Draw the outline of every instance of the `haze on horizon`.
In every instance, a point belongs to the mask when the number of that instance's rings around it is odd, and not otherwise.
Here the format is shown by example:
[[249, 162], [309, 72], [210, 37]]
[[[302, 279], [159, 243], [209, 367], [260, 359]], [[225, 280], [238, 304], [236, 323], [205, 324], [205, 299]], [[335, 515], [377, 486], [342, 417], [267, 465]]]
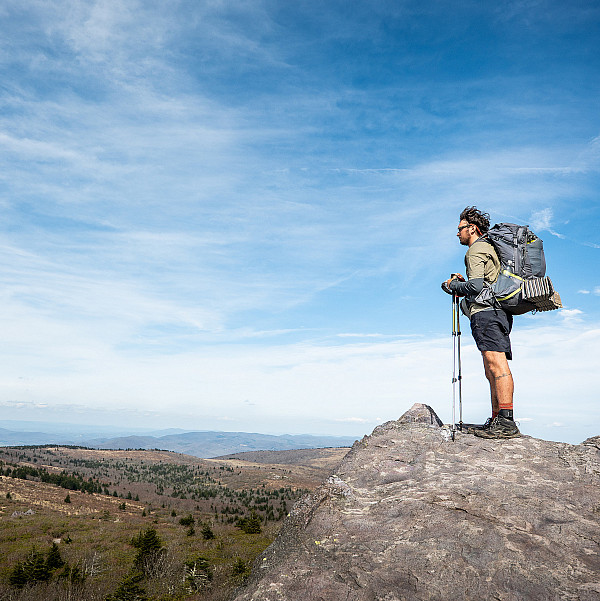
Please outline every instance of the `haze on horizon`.
[[[600, 432], [597, 359], [600, 349], [600, 177], [600, 6], [584, 2], [418, 2], [210, 1], [50, 0], [42, 2], [7, 0], [0, 10], [2, 34], [0, 250], [2, 259], [0, 419], [139, 427], [362, 436], [420, 401], [431, 405], [445, 422], [450, 421], [452, 356], [450, 302], [438, 284], [463, 265], [464, 250], [455, 237], [459, 211], [472, 203], [489, 212], [493, 220], [526, 223], [544, 239], [549, 273], [566, 307], [560, 311], [517, 318], [514, 333], [515, 414], [525, 434], [576, 443]], [[479, 355], [463, 320], [464, 419], [483, 422], [490, 409]]]

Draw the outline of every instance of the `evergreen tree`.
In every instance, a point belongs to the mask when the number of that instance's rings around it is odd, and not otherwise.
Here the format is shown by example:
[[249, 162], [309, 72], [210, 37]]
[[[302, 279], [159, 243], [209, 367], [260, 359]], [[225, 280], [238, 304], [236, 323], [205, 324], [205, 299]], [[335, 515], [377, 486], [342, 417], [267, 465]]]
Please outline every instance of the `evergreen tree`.
[[215, 535], [210, 526], [208, 523], [207, 523], [203, 525], [202, 531], [202, 535], [205, 541], [206, 540], [210, 540], [215, 538]]
[[26, 560], [24, 566], [31, 582], [43, 582], [49, 580], [51, 575], [51, 571], [46, 564], [46, 560], [41, 552], [34, 549]]
[[59, 578], [62, 580], [72, 584], [79, 584], [83, 583], [86, 577], [82, 572], [79, 566], [72, 567], [66, 564], [64, 570], [59, 574]]
[[16, 588], [23, 588], [27, 583], [41, 582], [49, 580], [51, 576], [51, 569], [47, 566], [46, 559], [43, 554], [34, 548], [23, 562], [18, 563], [12, 570], [9, 576], [9, 583]]
[[158, 557], [163, 550], [163, 544], [155, 528], [150, 527], [138, 533], [138, 536], [132, 539], [131, 544], [138, 550], [134, 562], [134, 568], [144, 574], [147, 572], [148, 564]]
[[192, 526], [195, 524], [195, 520], [193, 516], [191, 514], [185, 517], [181, 518], [180, 517], [179, 523], [184, 526]]
[[20, 589], [24, 587], [29, 581], [29, 579], [22, 562], [19, 562], [14, 566], [9, 575], [9, 584], [14, 587]]
[[125, 577], [113, 594], [106, 597], [106, 601], [149, 601], [146, 591], [140, 586], [141, 576], [134, 573]]
[[185, 563], [185, 582], [190, 592], [195, 592], [209, 584], [213, 577], [212, 570], [208, 561], [203, 557], [199, 556], [191, 560], [190, 560]]
[[250, 517], [239, 520], [236, 526], [241, 529], [248, 534], [257, 534], [262, 532], [261, 524], [261, 520], [257, 513], [253, 510], [251, 513]]
[[65, 565], [65, 561], [61, 557], [58, 545], [54, 542], [46, 557], [46, 566], [50, 571], [61, 568]]

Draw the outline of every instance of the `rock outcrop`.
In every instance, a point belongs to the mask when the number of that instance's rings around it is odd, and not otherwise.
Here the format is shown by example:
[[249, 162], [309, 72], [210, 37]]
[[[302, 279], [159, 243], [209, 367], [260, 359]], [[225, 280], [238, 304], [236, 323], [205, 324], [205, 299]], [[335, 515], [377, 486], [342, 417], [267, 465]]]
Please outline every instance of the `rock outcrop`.
[[258, 559], [247, 587], [236, 594], [234, 601], [414, 601], [420, 600], [585, 601], [600, 600], [600, 437], [594, 437], [577, 446], [525, 437], [507, 440], [485, 440], [460, 432], [453, 443], [448, 427], [441, 427], [434, 411], [420, 404], [399, 419], [377, 427], [371, 435], [356, 443], [336, 471], [319, 489], [296, 504], [277, 539]]

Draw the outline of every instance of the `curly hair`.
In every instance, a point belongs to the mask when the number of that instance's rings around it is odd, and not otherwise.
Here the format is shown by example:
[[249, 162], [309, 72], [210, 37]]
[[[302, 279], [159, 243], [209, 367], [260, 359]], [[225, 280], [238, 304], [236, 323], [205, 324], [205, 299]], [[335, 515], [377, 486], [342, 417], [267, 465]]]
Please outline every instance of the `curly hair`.
[[460, 213], [460, 221], [464, 220], [477, 227], [482, 235], [488, 231], [490, 226], [489, 214], [479, 210], [474, 206], [468, 206]]

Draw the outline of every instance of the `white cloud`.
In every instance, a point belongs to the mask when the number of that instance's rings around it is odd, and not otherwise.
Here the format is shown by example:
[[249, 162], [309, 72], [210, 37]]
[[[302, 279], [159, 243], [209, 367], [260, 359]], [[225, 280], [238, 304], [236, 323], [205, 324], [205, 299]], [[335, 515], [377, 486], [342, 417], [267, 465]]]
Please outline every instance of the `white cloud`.
[[551, 208], [547, 208], [540, 211], [533, 213], [531, 217], [531, 223], [533, 228], [537, 230], [545, 230], [550, 228], [552, 223], [553, 216], [553, 212]]
[[[575, 87], [566, 100], [553, 92], [538, 103], [536, 73], [518, 78], [501, 71], [466, 83], [416, 69], [431, 62], [431, 47], [418, 57], [410, 52], [395, 65], [420, 75], [411, 82], [400, 76], [384, 87], [367, 83], [378, 66], [347, 59], [355, 42], [393, 47], [379, 24], [405, 10], [369, 6], [360, 10], [368, 26], [355, 13], [324, 5], [305, 19], [290, 19], [299, 4], [280, 2], [276, 18], [265, 2], [144, 3], [137, 0], [52, 0], [29, 3], [7, 0], [0, 10], [7, 19], [0, 60], [7, 69], [0, 129], [3, 225], [0, 322], [6, 370], [0, 397], [55, 406], [95, 405], [160, 412], [167, 401], [188, 419], [249, 420], [249, 397], [262, 425], [276, 419], [293, 425], [322, 417], [327, 427], [342, 415], [367, 422], [375, 411], [383, 419], [395, 418], [416, 400], [439, 404], [448, 419], [448, 347], [444, 337], [409, 334], [437, 328], [431, 282], [461, 251], [453, 237], [457, 214], [464, 205], [482, 203], [494, 217], [508, 215], [559, 238], [554, 222], [568, 201], [572, 242], [597, 249], [598, 245], [576, 234], [598, 168], [599, 142], [560, 134], [554, 126], [581, 133], [575, 112], [588, 124], [584, 90]], [[477, 416], [487, 417], [486, 385], [474, 346], [465, 340], [465, 385]], [[570, 343], [576, 332], [590, 327], [583, 312], [573, 308], [554, 315], [553, 332], [563, 339], [565, 350], [589, 367], [588, 355]], [[550, 365], [554, 376], [563, 366], [551, 348], [536, 349], [547, 361], [521, 376], [518, 385], [567, 398], [568, 388], [535, 381]], [[564, 254], [569, 263], [593, 273], [592, 251], [588, 255]], [[344, 40], [342, 55], [322, 60], [323, 49], [334, 49]], [[428, 28], [424, 46], [448, 33]], [[457, 18], [450, 30], [462, 32], [468, 19]], [[592, 368], [581, 385], [588, 400]], [[318, 37], [290, 24], [302, 21]], [[534, 336], [547, 319], [536, 315]], [[579, 292], [600, 295], [600, 287]]]
[[[374, 422], [396, 419], [415, 402], [429, 403], [447, 423], [451, 415], [452, 349], [448, 337], [379, 339], [340, 344], [338, 337], [271, 346], [228, 343], [144, 356], [129, 349], [112, 346], [87, 324], [59, 324], [39, 316], [28, 332], [8, 327], [12, 316], [4, 314], [1, 325], [5, 344], [0, 359], [5, 367], [0, 383], [0, 402], [43, 404], [67, 414], [61, 407], [68, 404], [120, 415], [125, 422], [139, 413], [166, 419], [164, 404], [168, 400], [171, 425], [199, 429], [348, 433], [367, 433]], [[558, 421], [567, 424], [563, 416], [565, 399], [569, 399], [569, 436], [576, 442], [594, 434], [600, 419], [597, 403], [597, 387], [588, 374], [595, 373], [600, 344], [600, 325], [562, 322], [542, 314], [532, 328], [523, 321], [518, 322], [513, 335], [514, 360], [511, 366], [516, 382], [515, 413], [528, 415], [521, 421], [532, 424], [525, 432], [544, 437], [543, 424]], [[465, 421], [484, 421], [489, 412], [488, 387], [482, 371], [480, 356], [469, 337], [463, 341], [463, 392]], [[231, 419], [225, 426], [223, 414]]]
[[559, 315], [565, 323], [571, 323], [569, 324], [578, 323], [582, 321], [583, 311], [576, 309], [566, 309], [564, 308], [559, 310]]
[[559, 238], [564, 239], [564, 235], [559, 233], [552, 229], [553, 211], [551, 208], [546, 208], [532, 213], [530, 220], [533, 231], [547, 231], [551, 234]]

